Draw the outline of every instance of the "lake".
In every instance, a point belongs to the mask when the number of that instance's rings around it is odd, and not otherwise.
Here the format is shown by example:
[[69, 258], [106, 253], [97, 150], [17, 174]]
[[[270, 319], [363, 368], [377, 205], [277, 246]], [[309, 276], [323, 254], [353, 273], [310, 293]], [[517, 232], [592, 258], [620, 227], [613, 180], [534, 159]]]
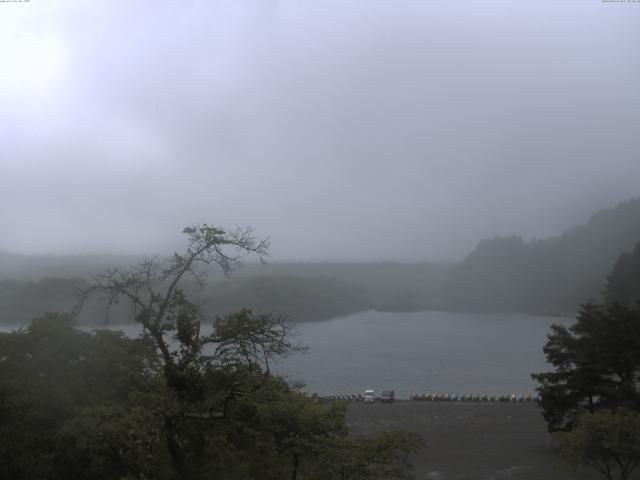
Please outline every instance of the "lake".
[[323, 394], [347, 394], [360, 393], [369, 387], [377, 390], [394, 389], [399, 397], [406, 398], [413, 393], [433, 392], [446, 393], [512, 393], [521, 394], [534, 393], [535, 384], [530, 377], [531, 373], [549, 370], [542, 349], [552, 323], [572, 324], [574, 319], [544, 317], [514, 314], [468, 314], [448, 312], [386, 313], [371, 311], [323, 322], [299, 324], [300, 341], [310, 347], [309, 353], [284, 360], [278, 368], [280, 372], [292, 380], [305, 380], [308, 391]]
[[[394, 389], [398, 398], [407, 398], [413, 393], [455, 393], [520, 394], [535, 393], [535, 384], [530, 377], [531, 373], [549, 370], [542, 349], [552, 323], [572, 324], [574, 320], [570, 318], [545, 317], [520, 314], [472, 314], [430, 311], [407, 313], [392, 313], [369, 311], [325, 321], [298, 323], [298, 342], [309, 346], [309, 352], [285, 359], [273, 368], [292, 381], [305, 381], [305, 390], [323, 395], [360, 393], [369, 388], [377, 390]], [[140, 332], [138, 325], [121, 327], [128, 335], [135, 336]]]

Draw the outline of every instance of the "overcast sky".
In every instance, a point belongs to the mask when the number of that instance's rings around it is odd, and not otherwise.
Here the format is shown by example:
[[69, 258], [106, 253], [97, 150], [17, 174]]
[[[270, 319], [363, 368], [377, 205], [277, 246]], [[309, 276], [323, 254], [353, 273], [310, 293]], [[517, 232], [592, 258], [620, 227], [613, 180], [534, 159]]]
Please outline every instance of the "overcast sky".
[[135, 253], [164, 251], [178, 247], [182, 226], [199, 222], [227, 225], [253, 225], [259, 234], [271, 237], [276, 259], [393, 260], [446, 260], [462, 258], [480, 238], [503, 234], [544, 237], [586, 221], [591, 212], [640, 194], [640, 3], [604, 3], [600, 0], [462, 1], [395, 0], [187, 1], [70, 1], [32, 0], [28, 3], [0, 3], [0, 249], [25, 253]]

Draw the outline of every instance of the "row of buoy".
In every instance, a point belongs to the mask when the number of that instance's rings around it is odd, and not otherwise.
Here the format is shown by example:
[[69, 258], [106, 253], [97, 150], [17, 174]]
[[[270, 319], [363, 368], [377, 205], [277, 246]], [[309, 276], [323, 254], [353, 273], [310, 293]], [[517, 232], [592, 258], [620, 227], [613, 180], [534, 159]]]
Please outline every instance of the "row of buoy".
[[[532, 402], [530, 401], [538, 402], [540, 399], [539, 395], [532, 396], [531, 394], [525, 395], [508, 394], [502, 395], [474, 394], [441, 394], [423, 393], [421, 394], [414, 394], [410, 395], [409, 400], [414, 401], [429, 401], [440, 402], [444, 401], [463, 402]], [[343, 401], [352, 402], [363, 401], [363, 397], [361, 394], [353, 395], [333, 395], [323, 396], [322, 399], [332, 401]]]
[[473, 402], [524, 402], [539, 401], [539, 396], [511, 394], [501, 395], [477, 394], [441, 394], [424, 393], [420, 394], [413, 394], [410, 396], [410, 400], [415, 401], [450, 401]]
[[322, 397], [326, 400], [334, 400], [345, 401], [349, 402], [362, 401], [364, 397], [360, 394], [356, 394], [358, 395], [330, 395]]

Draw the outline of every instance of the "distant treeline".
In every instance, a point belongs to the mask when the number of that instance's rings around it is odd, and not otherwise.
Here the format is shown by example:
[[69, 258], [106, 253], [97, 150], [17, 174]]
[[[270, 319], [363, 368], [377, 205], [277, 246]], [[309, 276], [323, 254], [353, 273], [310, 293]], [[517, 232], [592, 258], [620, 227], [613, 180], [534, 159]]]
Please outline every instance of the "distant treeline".
[[245, 279], [224, 281], [213, 284], [208, 290], [206, 310], [213, 314], [228, 314], [246, 307], [257, 312], [273, 312], [283, 314], [293, 319], [304, 321], [325, 319], [370, 309], [371, 304], [363, 288], [352, 283], [328, 277], [269, 276], [263, 275]]
[[[204, 301], [204, 310], [211, 318], [247, 307], [255, 311], [283, 313], [295, 321], [306, 321], [327, 319], [367, 310], [412, 311], [439, 308], [437, 301], [440, 297], [451, 267], [442, 265], [381, 263], [377, 264], [349, 264], [279, 263], [264, 266], [249, 265], [228, 279], [213, 272], [206, 289], [192, 292]], [[23, 282], [0, 281], [0, 323], [25, 323], [46, 312], [71, 310], [77, 300], [75, 293], [87, 284], [83, 278], [70, 279], [48, 278], [43, 280]], [[83, 309], [81, 323], [101, 323], [107, 318], [103, 307], [89, 305]], [[120, 323], [131, 321], [131, 312], [121, 304], [110, 315], [110, 321]]]
[[76, 301], [75, 293], [77, 289], [85, 285], [85, 281], [81, 279], [46, 278], [38, 281], [21, 282], [6, 280], [0, 282], [0, 323], [24, 324], [29, 322], [34, 318], [41, 316], [46, 312], [66, 312], [72, 309]]
[[[500, 237], [481, 241], [471, 254], [458, 264], [373, 262], [366, 263], [294, 262], [276, 262], [263, 265], [250, 263], [227, 279], [217, 270], [211, 271], [207, 288], [197, 294], [206, 301], [205, 310], [211, 317], [247, 307], [255, 310], [283, 313], [298, 321], [325, 319], [371, 309], [396, 312], [434, 309], [476, 311], [506, 311], [548, 314], [564, 314], [576, 312], [582, 302], [618, 299], [627, 305], [640, 297], [640, 198], [594, 214], [586, 225], [574, 228], [556, 237], [525, 242], [521, 237]], [[47, 311], [66, 311], [75, 304], [74, 292], [84, 285], [88, 276], [113, 265], [121, 266], [132, 263], [133, 257], [119, 256], [35, 257], [15, 255], [0, 252], [0, 323], [25, 323]], [[106, 317], [101, 309], [88, 307], [83, 315], [82, 322], [100, 322]], [[131, 321], [131, 313], [120, 305], [111, 320], [116, 322]], [[603, 298], [603, 290], [609, 285], [607, 299]]]
[[249, 265], [233, 275], [233, 279], [242, 280], [264, 275], [276, 278], [289, 277], [314, 278], [321, 283], [320, 279], [333, 279], [341, 285], [350, 284], [351, 296], [366, 301], [367, 309], [374, 309], [382, 311], [416, 311], [430, 309], [440, 309], [445, 287], [454, 265], [441, 263], [404, 263], [388, 262], [336, 263], [326, 262], [290, 263], [278, 262], [265, 265]]
[[44, 279], [73, 278], [87, 278], [91, 275], [113, 266], [125, 266], [133, 264], [140, 258], [135, 255], [31, 255], [15, 254], [0, 250], [0, 281], [11, 280], [20, 282], [37, 281]]

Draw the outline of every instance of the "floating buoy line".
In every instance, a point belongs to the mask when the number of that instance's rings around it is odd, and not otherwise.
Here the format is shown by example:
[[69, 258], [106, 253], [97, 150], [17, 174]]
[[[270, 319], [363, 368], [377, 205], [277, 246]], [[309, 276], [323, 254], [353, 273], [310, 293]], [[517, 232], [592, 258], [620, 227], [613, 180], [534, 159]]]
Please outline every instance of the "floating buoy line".
[[[538, 402], [540, 399], [539, 395], [524, 394], [454, 394], [432, 393], [422, 393], [418, 394], [411, 394], [408, 401], [429, 402], [474, 402], [478, 403], [505, 402]], [[349, 395], [345, 394], [321, 396], [315, 395], [312, 396], [329, 401], [339, 401], [354, 402], [363, 401], [363, 396], [360, 394]]]

